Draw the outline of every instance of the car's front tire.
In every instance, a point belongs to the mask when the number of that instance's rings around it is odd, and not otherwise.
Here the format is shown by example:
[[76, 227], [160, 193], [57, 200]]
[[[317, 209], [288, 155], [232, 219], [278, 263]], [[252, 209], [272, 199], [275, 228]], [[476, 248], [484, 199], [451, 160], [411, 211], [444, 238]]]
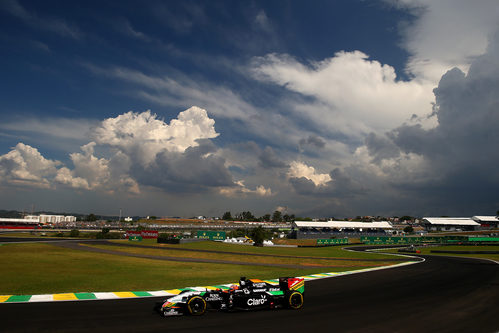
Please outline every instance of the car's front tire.
[[197, 316], [202, 315], [206, 312], [207, 305], [205, 300], [202, 297], [198, 296], [192, 296], [188, 301], [186, 306], [189, 313], [191, 315]]

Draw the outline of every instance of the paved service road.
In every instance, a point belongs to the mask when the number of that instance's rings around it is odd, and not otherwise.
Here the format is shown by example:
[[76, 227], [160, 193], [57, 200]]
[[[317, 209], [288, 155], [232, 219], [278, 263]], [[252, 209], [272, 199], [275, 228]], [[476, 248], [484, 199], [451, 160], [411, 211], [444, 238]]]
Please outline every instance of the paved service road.
[[0, 332], [211, 332], [359, 332], [499, 332], [499, 265], [487, 261], [439, 257], [426, 257], [426, 262], [398, 268], [306, 282], [305, 307], [299, 311], [285, 310], [230, 313], [210, 312], [201, 317], [182, 317], [162, 318], [152, 310], [156, 298], [121, 300], [14, 304], [0, 304]]

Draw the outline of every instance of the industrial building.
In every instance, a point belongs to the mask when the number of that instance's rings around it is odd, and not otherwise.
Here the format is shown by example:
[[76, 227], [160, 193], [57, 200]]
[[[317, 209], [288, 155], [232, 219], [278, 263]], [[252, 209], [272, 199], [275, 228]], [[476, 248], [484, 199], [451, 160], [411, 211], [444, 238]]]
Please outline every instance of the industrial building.
[[325, 222], [303, 221], [295, 221], [292, 225], [292, 235], [298, 239], [310, 239], [346, 237], [375, 236], [384, 236], [388, 235], [387, 231], [391, 231], [393, 227], [388, 221], [374, 222], [364, 222], [342, 221], [329, 221]]

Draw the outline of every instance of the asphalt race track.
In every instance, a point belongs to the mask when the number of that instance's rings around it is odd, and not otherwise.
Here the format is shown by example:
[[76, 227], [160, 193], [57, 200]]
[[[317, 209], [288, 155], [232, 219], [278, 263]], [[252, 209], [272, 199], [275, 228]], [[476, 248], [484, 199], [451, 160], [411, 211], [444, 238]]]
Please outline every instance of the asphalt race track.
[[210, 312], [200, 317], [177, 317], [163, 318], [152, 310], [157, 298], [93, 301], [13, 304], [0, 304], [0, 332], [253, 332], [317, 332], [321, 331], [336, 332], [499, 332], [499, 266], [489, 261], [440, 257], [426, 257], [426, 262], [397, 268], [306, 282], [305, 307], [299, 311], [283, 310], [229, 313]]

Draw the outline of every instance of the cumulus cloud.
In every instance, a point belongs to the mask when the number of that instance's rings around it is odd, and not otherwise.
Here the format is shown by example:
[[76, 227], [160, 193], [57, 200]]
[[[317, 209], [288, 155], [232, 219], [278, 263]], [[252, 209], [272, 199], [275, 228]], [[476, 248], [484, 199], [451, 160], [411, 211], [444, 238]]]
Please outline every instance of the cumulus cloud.
[[305, 163], [297, 161], [293, 161], [290, 165], [288, 172], [288, 177], [293, 178], [304, 178], [312, 182], [316, 186], [321, 186], [332, 180], [329, 174], [323, 174], [317, 173], [314, 167], [306, 165]]
[[72, 171], [66, 167], [61, 167], [63, 168], [59, 169], [55, 178], [55, 181], [61, 184], [67, 185], [73, 188], [78, 188], [90, 190], [91, 188], [87, 180], [83, 178], [79, 177], [75, 177]]
[[[225, 159], [217, 154], [218, 148], [209, 140], [218, 136], [214, 127], [214, 120], [208, 117], [206, 110], [196, 107], [192, 107], [180, 113], [167, 124], [149, 111], [140, 113], [130, 112], [111, 118], [106, 119], [92, 131], [94, 140], [80, 147], [82, 151], [69, 154], [73, 167], [64, 166], [59, 162], [45, 159], [36, 149], [20, 143], [10, 152], [0, 157], [0, 179], [6, 183], [28, 183], [46, 187], [65, 186], [75, 189], [102, 191], [110, 193], [118, 191], [139, 195], [143, 186], [153, 187], [166, 192], [199, 192], [222, 188], [241, 188], [240, 184], [234, 183], [232, 176], [225, 165]], [[272, 192], [262, 186], [250, 192], [243, 187], [241, 191], [261, 195], [268, 195]]]
[[44, 158], [37, 149], [19, 142], [11, 151], [4, 155], [0, 155], [0, 181], [6, 183], [21, 185], [25, 185], [34, 187], [47, 188], [51, 187], [50, 179], [57, 171], [57, 166], [60, 165], [60, 161], [55, 161]]
[[238, 197], [246, 195], [251, 194], [262, 197], [268, 197], [273, 195], [271, 188], [266, 188], [262, 185], [257, 185], [254, 191], [250, 189], [245, 186], [244, 181], [236, 181], [236, 186], [228, 187], [220, 189], [220, 194], [227, 197]]
[[499, 153], [496, 148], [499, 144], [499, 98], [497, 92], [499, 88], [499, 33], [491, 41], [486, 53], [474, 60], [467, 74], [455, 67], [443, 75], [434, 93], [436, 98], [435, 111], [439, 125], [431, 129], [425, 129], [418, 125], [402, 125], [384, 135], [372, 135], [367, 138], [366, 145], [369, 155], [376, 166], [371, 164], [371, 168], [377, 168], [393, 185], [404, 191], [410, 191], [418, 196], [422, 193], [436, 202], [454, 203], [459, 202], [462, 210], [474, 208], [476, 210], [497, 205], [499, 177], [496, 166], [499, 161]]
[[[218, 148], [209, 140], [219, 135], [214, 128], [215, 121], [208, 117], [206, 110], [194, 106], [180, 113], [176, 119], [172, 119], [168, 124], [149, 111], [139, 113], [129, 112], [122, 115], [104, 120], [94, 132], [94, 140], [97, 145], [110, 148], [113, 154], [109, 160], [93, 158], [93, 143], [83, 148], [86, 154], [71, 155], [75, 166], [75, 171], [79, 170], [77, 165], [82, 166], [77, 175], [81, 175], [85, 172], [89, 173], [84, 179], [94, 178], [98, 184], [102, 176], [128, 186], [130, 191], [139, 192], [139, 186], [148, 186], [157, 188], [167, 192], [203, 192], [215, 188], [235, 186], [230, 173], [225, 165], [225, 160], [216, 154]], [[108, 176], [104, 176], [108, 169], [112, 174]]]
[[98, 144], [111, 146], [119, 149], [128, 155], [133, 155], [141, 164], [146, 165], [150, 164], [156, 158], [157, 154], [165, 150], [172, 152], [184, 152], [187, 148], [197, 146], [197, 140], [214, 138], [219, 135], [214, 128], [214, 120], [208, 117], [206, 110], [194, 106], [184, 111], [179, 113], [178, 118], [173, 120], [168, 124], [149, 111], [140, 113], [130, 112], [118, 116], [114, 118], [109, 118], [103, 121], [100, 126], [95, 129], [94, 134], [94, 139]]
[[424, 0], [386, 0], [398, 7], [407, 10], [415, 16], [415, 20], [410, 24], [406, 25], [403, 33], [404, 39], [403, 46], [411, 55], [407, 65], [407, 71], [418, 78], [437, 83], [442, 75], [453, 67], [457, 67], [466, 72], [473, 58], [484, 53], [488, 43], [488, 38], [494, 33], [497, 28], [498, 10], [497, 1], [493, 0], [465, 1], [444, 0], [440, 1]]
[[259, 164], [262, 168], [266, 169], [277, 168], [283, 168], [287, 167], [287, 164], [280, 158], [279, 158], [271, 147], [266, 147], [264, 150], [260, 151], [259, 156], [258, 154], [259, 160]]
[[268, 81], [282, 86], [289, 90], [315, 99], [315, 103], [308, 103], [301, 106], [296, 106], [294, 111], [297, 116], [313, 121], [318, 128], [336, 131], [348, 137], [353, 137], [369, 133], [371, 131], [383, 131], [388, 130], [411, 118], [413, 114], [421, 115], [430, 113], [433, 97], [431, 91], [433, 86], [413, 81], [398, 81], [393, 67], [370, 59], [367, 55], [359, 51], [352, 52], [338, 52], [331, 58], [309, 64], [304, 64], [287, 55], [270, 54], [253, 60], [253, 72], [255, 77], [263, 81]]

